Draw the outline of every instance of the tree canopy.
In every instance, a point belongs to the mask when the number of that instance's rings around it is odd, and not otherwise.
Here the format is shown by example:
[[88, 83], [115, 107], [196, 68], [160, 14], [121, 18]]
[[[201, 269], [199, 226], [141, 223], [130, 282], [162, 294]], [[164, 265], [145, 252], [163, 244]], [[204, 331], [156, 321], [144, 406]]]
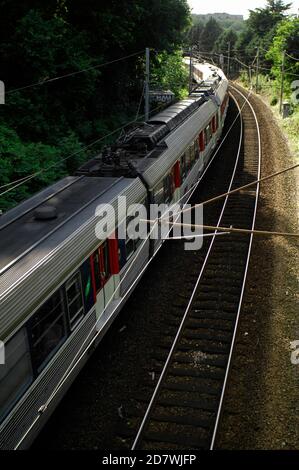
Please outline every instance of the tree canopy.
[[[1, 16], [0, 41], [1, 80], [6, 84], [6, 104], [0, 107], [0, 158], [1, 165], [0, 186], [37, 171], [43, 167], [62, 160], [69, 154], [76, 153], [73, 157], [58, 165], [54, 169], [40, 175], [29, 183], [3, 196], [0, 200], [0, 208], [4, 209], [59, 177], [71, 171], [90, 155], [88, 151], [78, 152], [81, 148], [130, 120], [134, 119], [143, 88], [144, 72], [144, 48], [149, 47], [165, 56], [170, 69], [178, 59], [177, 51], [184, 39], [186, 30], [190, 24], [190, 13], [187, 0], [153, 0], [149, 3], [145, 0], [51, 0], [45, 2], [26, 0], [18, 4], [11, 0], [0, 0]], [[164, 67], [164, 74], [170, 84], [176, 82], [175, 92], [179, 95], [186, 79], [181, 72], [172, 78], [169, 70], [165, 70], [165, 61], [156, 60], [156, 55], [152, 53], [155, 73], [159, 75], [158, 69]], [[45, 82], [45, 84], [26, 88], [26, 85]], [[62, 80], [45, 81], [65, 75]], [[112, 61], [132, 55], [121, 62]], [[89, 152], [96, 152], [96, 145]]]

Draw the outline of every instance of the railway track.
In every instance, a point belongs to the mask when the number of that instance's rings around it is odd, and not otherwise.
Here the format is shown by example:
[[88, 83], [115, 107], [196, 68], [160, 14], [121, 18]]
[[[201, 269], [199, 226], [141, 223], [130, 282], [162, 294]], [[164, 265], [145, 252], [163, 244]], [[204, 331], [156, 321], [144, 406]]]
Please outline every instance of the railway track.
[[[153, 380], [145, 385], [151, 389], [150, 398], [148, 393], [137, 396], [137, 406], [130, 410], [127, 424], [120, 430], [121, 438], [131, 443], [131, 449], [214, 449], [217, 433], [242, 302], [252, 243], [252, 235], [234, 234], [223, 236], [216, 236], [216, 231], [213, 236], [194, 258], [198, 273], [186, 274], [188, 288], [177, 302], [167, 318], [163, 339], [154, 353], [154, 366], [151, 373], [156, 383], [153, 391]], [[231, 85], [230, 92], [242, 117], [239, 124], [239, 138], [235, 145], [235, 160], [222, 185], [223, 192], [229, 191], [258, 179], [260, 175], [261, 148], [258, 122], [253, 107], [240, 90]], [[236, 227], [247, 229], [254, 229], [259, 190], [259, 184], [255, 188], [230, 195], [216, 204], [217, 208], [205, 217], [204, 212], [204, 223], [211, 222], [217, 226]]]

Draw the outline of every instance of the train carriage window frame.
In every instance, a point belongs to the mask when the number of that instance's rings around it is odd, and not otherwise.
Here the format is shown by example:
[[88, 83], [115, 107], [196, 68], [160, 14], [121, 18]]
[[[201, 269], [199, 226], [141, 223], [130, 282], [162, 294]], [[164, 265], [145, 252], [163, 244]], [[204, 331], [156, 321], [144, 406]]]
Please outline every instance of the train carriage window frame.
[[172, 198], [173, 198], [174, 188], [173, 176], [172, 172], [171, 172], [167, 174], [167, 176], [163, 179], [164, 195], [164, 200], [166, 204], [170, 202], [171, 202]]
[[187, 173], [186, 158], [185, 153], [181, 155], [180, 160], [180, 164], [181, 182], [183, 182], [184, 181], [187, 175]]
[[90, 311], [94, 305], [95, 301], [94, 288], [94, 281], [92, 272], [91, 259], [89, 258], [88, 257], [80, 267], [82, 283], [82, 288], [84, 301], [85, 311], [86, 313]]
[[[28, 322], [27, 327], [29, 341], [33, 367], [35, 375], [39, 375], [66, 340], [68, 336], [67, 313], [66, 302], [64, 294], [63, 287], [54, 292], [47, 300], [33, 315]], [[49, 321], [49, 317], [57, 312], [58, 312], [55, 318], [46, 329], [42, 327], [45, 322]], [[47, 344], [41, 347], [41, 342], [47, 338], [47, 334], [49, 339], [48, 351], [45, 351]], [[53, 339], [56, 333], [56, 343]], [[52, 331], [54, 327], [56, 327], [56, 331]], [[57, 333], [60, 327], [60, 335]], [[52, 349], [50, 346], [52, 341]]]
[[109, 249], [108, 240], [107, 238], [100, 246], [98, 250], [99, 251], [100, 259], [99, 257], [100, 262], [99, 267], [100, 265], [100, 271], [101, 285], [102, 289], [110, 279], [112, 274], [111, 271], [111, 266]]
[[93, 254], [92, 256], [93, 260], [93, 266], [94, 271], [95, 283], [96, 293], [97, 293], [101, 290], [102, 286], [101, 284], [100, 269], [100, 254], [98, 248]]
[[192, 144], [190, 146], [190, 167], [192, 168], [194, 165], [196, 160], [195, 153], [194, 142], [192, 142]]
[[188, 146], [185, 152], [186, 164], [187, 174], [191, 168], [192, 168], [191, 157], [190, 147]]
[[195, 160], [196, 162], [199, 158], [200, 154], [199, 143], [197, 138], [194, 142], [194, 148], [195, 156]]
[[[85, 313], [83, 293], [82, 280], [80, 271], [78, 271], [72, 275], [70, 279], [69, 278], [65, 284], [65, 290], [67, 306], [68, 317], [70, 329], [72, 332], [76, 328], [83, 318]], [[70, 301], [69, 293], [70, 289], [75, 285], [75, 291]], [[75, 304], [75, 308], [76, 306], [75, 302], [77, 302], [77, 308], [73, 314], [71, 314], [70, 310]]]
[[22, 327], [5, 345], [6, 355], [5, 360], [5, 364], [0, 366], [0, 424], [11, 411], [15, 405], [28, 389], [34, 380], [34, 376], [30, 352], [29, 342], [26, 327]]
[[204, 134], [205, 134], [205, 145], [207, 146], [210, 142], [212, 138], [211, 125], [211, 123], [209, 123], [208, 126], [206, 126]]
[[118, 255], [120, 271], [122, 270], [126, 263], [126, 251], [125, 240], [121, 239], [118, 239]]

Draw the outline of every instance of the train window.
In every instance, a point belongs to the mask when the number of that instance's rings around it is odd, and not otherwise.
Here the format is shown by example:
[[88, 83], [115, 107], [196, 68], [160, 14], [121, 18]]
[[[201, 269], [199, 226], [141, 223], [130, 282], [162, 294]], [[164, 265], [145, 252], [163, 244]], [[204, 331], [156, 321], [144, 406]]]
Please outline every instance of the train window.
[[204, 131], [204, 146], [206, 147], [208, 144], [208, 133], [206, 128]]
[[172, 170], [172, 171], [174, 186], [175, 188], [179, 188], [181, 185], [180, 163], [178, 160], [173, 167]]
[[172, 172], [165, 177], [163, 182], [164, 186], [164, 199], [165, 203], [167, 203], [171, 201], [173, 196], [173, 181]]
[[210, 123], [205, 129], [205, 145], [208, 145], [211, 139], [212, 135]]
[[[119, 269], [121, 269], [125, 266], [127, 262], [133, 255], [136, 248], [135, 243], [136, 245], [137, 240], [132, 240], [128, 235], [126, 239], [120, 238], [119, 239], [117, 235], [118, 241], [118, 253]], [[128, 217], [126, 221], [126, 226], [128, 226], [129, 222], [133, 219], [129, 217]]]
[[190, 147], [190, 156], [191, 168], [194, 165], [195, 161], [195, 152], [194, 143], [192, 143]]
[[38, 373], [42, 370], [67, 337], [67, 332], [65, 318], [65, 307], [62, 289], [59, 289], [38, 310], [29, 321], [28, 326], [29, 338], [31, 346], [32, 357], [33, 365]]
[[203, 131], [201, 131], [198, 138], [199, 149], [202, 153], [205, 150], [206, 138], [205, 132]]
[[181, 173], [181, 180], [183, 181], [185, 178], [187, 173], [186, 158], [185, 154], [184, 153], [181, 157], [180, 165]]
[[100, 246], [99, 250], [100, 254], [100, 269], [101, 281], [101, 285], [104, 286], [110, 277], [111, 275], [109, 252], [108, 242], [106, 241]]
[[70, 325], [71, 330], [73, 330], [84, 316], [84, 310], [82, 294], [82, 289], [81, 276], [80, 272], [78, 272], [70, 278], [67, 282], [65, 287], [66, 291], [67, 304], [68, 308], [68, 313]]
[[199, 147], [198, 140], [195, 140], [194, 145], [195, 159], [197, 160], [199, 157]]
[[125, 240], [121, 239], [118, 239], [118, 249], [119, 261], [119, 265], [120, 269], [122, 269], [126, 263], [126, 249]]
[[4, 419], [19, 398], [28, 388], [32, 382], [33, 376], [26, 328], [22, 328], [12, 339], [5, 344], [5, 364], [0, 365], [0, 422]]
[[191, 158], [190, 151], [190, 147], [186, 149], [185, 155], [186, 163], [186, 167], [187, 171], [191, 168], [192, 164], [191, 166]]
[[94, 303], [94, 295], [92, 282], [91, 265], [90, 263], [91, 261], [89, 257], [83, 264], [81, 267], [82, 284], [83, 290], [84, 303], [85, 307], [85, 312], [87, 312], [93, 307]]
[[98, 250], [96, 250], [93, 255], [94, 272], [95, 280], [96, 291], [97, 293], [100, 291], [101, 287], [100, 267], [100, 255]]

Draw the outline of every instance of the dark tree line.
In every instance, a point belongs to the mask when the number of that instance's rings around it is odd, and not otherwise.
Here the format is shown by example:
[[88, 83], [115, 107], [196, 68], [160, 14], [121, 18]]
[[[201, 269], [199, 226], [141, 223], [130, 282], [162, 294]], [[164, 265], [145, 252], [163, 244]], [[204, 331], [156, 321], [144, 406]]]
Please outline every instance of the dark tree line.
[[[6, 104], [0, 108], [0, 186], [32, 173], [59, 161], [71, 153], [75, 153], [83, 146], [107, 133], [134, 117], [143, 87], [144, 53], [101, 68], [97, 66], [143, 50], [148, 47], [171, 54], [182, 44], [185, 32], [190, 23], [190, 15], [187, 0], [75, 0], [22, 1], [0, 0], [1, 19], [0, 36], [0, 79], [6, 84]], [[81, 152], [49, 171], [40, 174], [37, 178], [0, 198], [0, 209], [4, 209], [77, 167], [79, 163], [88, 157], [87, 152]], [[27, 84], [40, 82], [59, 76], [77, 72], [83, 69], [87, 71], [63, 79], [9, 93]], [[153, 64], [156, 70], [160, 66], [153, 53]]]

